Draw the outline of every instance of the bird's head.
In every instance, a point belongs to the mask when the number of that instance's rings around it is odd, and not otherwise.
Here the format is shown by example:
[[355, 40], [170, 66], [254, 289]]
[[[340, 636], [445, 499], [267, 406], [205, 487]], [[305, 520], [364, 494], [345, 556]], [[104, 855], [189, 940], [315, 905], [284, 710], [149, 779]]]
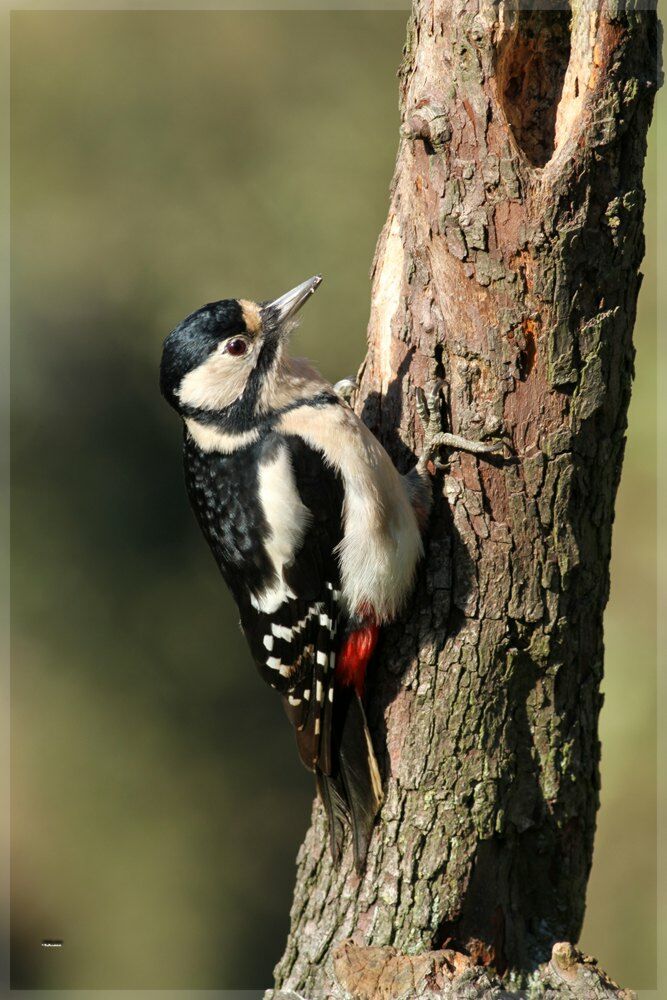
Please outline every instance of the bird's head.
[[206, 413], [214, 414], [231, 408], [240, 409], [248, 415], [255, 412], [262, 388], [279, 363], [287, 335], [294, 326], [296, 314], [321, 283], [321, 276], [316, 275], [276, 299], [261, 303], [240, 299], [228, 299], [205, 305], [184, 319], [165, 339], [160, 370], [160, 388], [167, 401], [183, 416]]

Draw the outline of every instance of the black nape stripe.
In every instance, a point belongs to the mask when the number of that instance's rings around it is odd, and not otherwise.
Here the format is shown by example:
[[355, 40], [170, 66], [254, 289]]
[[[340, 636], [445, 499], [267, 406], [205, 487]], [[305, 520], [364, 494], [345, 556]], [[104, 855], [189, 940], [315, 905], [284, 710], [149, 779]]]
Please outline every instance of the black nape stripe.
[[181, 407], [182, 416], [194, 419], [202, 425], [214, 427], [227, 433], [240, 433], [253, 430], [268, 430], [275, 426], [283, 415], [295, 409], [305, 406], [316, 408], [340, 404], [340, 398], [332, 391], [325, 390], [311, 397], [301, 397], [284, 406], [269, 413], [260, 415], [255, 414], [256, 394], [251, 407], [245, 399], [248, 389], [242, 397], [224, 409], [215, 411], [194, 407]]

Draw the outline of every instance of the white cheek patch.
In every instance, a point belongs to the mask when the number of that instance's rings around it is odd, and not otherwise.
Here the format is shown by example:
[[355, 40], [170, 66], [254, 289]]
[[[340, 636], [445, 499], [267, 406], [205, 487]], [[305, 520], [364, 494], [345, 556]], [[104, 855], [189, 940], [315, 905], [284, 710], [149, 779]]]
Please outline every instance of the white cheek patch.
[[178, 392], [180, 404], [199, 409], [216, 410], [225, 408], [237, 400], [242, 394], [256, 363], [258, 352], [256, 345], [244, 355], [236, 357], [218, 348], [200, 365], [185, 376]]
[[273, 614], [281, 604], [296, 596], [284, 579], [284, 571], [291, 563], [301, 545], [311, 518], [310, 511], [302, 502], [297, 491], [290, 457], [286, 447], [282, 446], [269, 459], [260, 463], [258, 481], [259, 500], [270, 532], [264, 546], [275, 573], [274, 581], [261, 593], [251, 598], [252, 606], [264, 614]]

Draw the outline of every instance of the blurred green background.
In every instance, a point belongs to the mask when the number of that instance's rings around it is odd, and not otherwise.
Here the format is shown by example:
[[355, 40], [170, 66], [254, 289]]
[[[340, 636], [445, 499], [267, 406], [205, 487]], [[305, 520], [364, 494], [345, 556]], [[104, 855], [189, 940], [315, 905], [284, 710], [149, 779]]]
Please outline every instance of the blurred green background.
[[[117, 14], [12, 14], [11, 139], [12, 197], [12, 982], [14, 987], [265, 987], [287, 932], [295, 854], [309, 818], [311, 777], [299, 766], [281, 709], [255, 673], [236, 624], [236, 613], [187, 506], [181, 475], [179, 423], [158, 395], [157, 372], [162, 338], [192, 308], [227, 295], [269, 298], [320, 269], [327, 279], [297, 335], [297, 350], [314, 358], [331, 379], [354, 372], [363, 355], [369, 299], [368, 268], [385, 213], [397, 142], [397, 70], [405, 32], [405, 14]], [[655, 159], [655, 140], [648, 164], [648, 247], [637, 331], [637, 374], [614, 540], [612, 597], [607, 615], [602, 804], [583, 943], [624, 986], [652, 987], [656, 978], [655, 475]], [[62, 951], [41, 949], [44, 937], [63, 937]]]

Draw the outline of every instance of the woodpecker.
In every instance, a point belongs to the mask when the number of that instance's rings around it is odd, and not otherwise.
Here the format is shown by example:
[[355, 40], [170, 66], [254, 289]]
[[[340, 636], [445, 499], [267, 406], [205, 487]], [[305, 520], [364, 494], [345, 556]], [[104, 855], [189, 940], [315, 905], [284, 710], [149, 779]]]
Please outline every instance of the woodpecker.
[[345, 826], [351, 826], [354, 864], [362, 872], [373, 827], [383, 799], [382, 784], [363, 706], [365, 675], [382, 626], [396, 618], [413, 587], [431, 504], [429, 464], [443, 444], [486, 453], [498, 447], [442, 433], [435, 389], [428, 396], [419, 390], [416, 406], [425, 424], [425, 449], [418, 463], [406, 477], [399, 474], [383, 447], [349, 406], [346, 398], [354, 384], [347, 380], [333, 387], [306, 361], [288, 356], [288, 338], [300, 309], [322, 282], [318, 274], [275, 299], [259, 303], [242, 298], [209, 303], [185, 318], [165, 339], [160, 370], [161, 393], [182, 419], [185, 482], [192, 509], [239, 610], [241, 626], [262, 678], [280, 694], [304, 765], [316, 774], [318, 791], [328, 817], [329, 839], [334, 863], [342, 856]]

